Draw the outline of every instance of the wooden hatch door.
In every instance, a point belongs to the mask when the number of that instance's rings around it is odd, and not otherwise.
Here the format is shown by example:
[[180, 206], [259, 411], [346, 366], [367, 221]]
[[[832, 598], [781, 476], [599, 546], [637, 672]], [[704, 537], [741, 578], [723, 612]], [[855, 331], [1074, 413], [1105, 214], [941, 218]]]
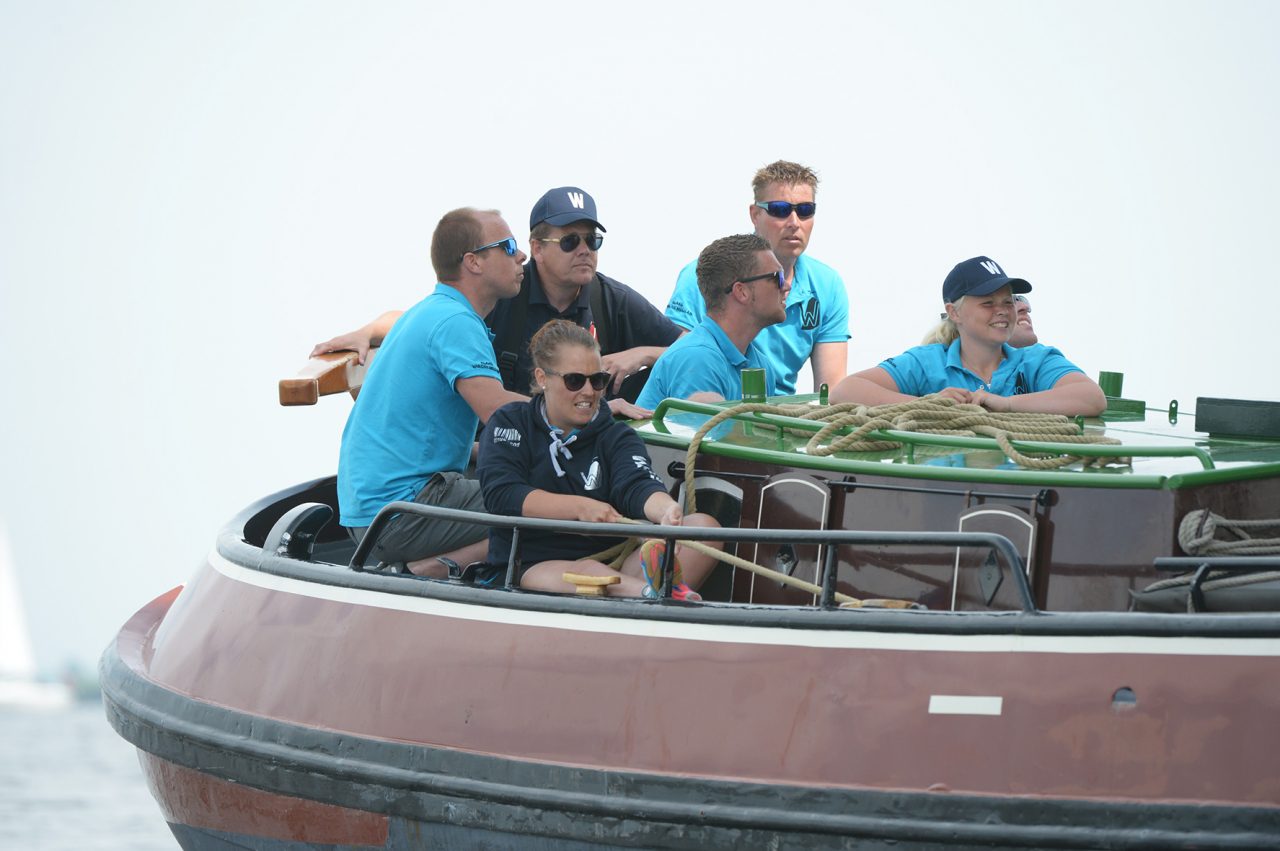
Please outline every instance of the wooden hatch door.
[[[798, 473], [784, 473], [772, 477], [761, 487], [755, 526], [759, 528], [779, 528], [803, 530], [821, 530], [826, 528], [832, 495], [824, 480]], [[746, 557], [756, 563], [820, 585], [819, 573], [826, 547], [812, 544], [762, 543], [751, 547]], [[792, 605], [813, 605], [816, 601], [814, 594], [748, 573], [749, 581], [738, 583], [738, 587], [746, 586], [749, 590], [745, 600], [757, 603]], [[744, 545], [739, 552], [748, 548]]]
[[[985, 548], [957, 547], [953, 573], [951, 610], [1014, 610], [1023, 608], [1021, 598], [1006, 565]], [[1025, 510], [1009, 504], [989, 503], [962, 511], [959, 515], [957, 529], [962, 532], [997, 533], [1009, 539], [1023, 560], [1028, 580], [1033, 578], [1035, 548], [1038, 528], [1038, 518]]]

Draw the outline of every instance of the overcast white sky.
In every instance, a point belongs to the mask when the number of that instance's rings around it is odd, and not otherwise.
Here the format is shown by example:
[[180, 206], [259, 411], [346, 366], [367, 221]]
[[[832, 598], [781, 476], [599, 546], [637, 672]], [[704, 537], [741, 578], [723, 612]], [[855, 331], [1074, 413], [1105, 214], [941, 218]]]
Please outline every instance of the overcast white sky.
[[300, 367], [311, 344], [393, 307], [409, 306], [432, 288], [428, 236], [442, 212], [464, 204], [501, 208], [523, 242], [530, 205], [547, 188], [572, 182], [593, 193], [608, 232], [600, 267], [664, 306], [678, 269], [712, 238], [748, 229], [749, 180], [756, 167], [781, 157], [812, 165], [822, 176], [812, 254], [842, 271], [852, 303], [851, 368], [868, 366], [917, 342], [939, 310], [941, 280], [956, 261], [984, 253], [1032, 283], [1037, 329], [1087, 371], [1123, 370], [1127, 397], [1192, 405], [1197, 394], [1277, 399], [1275, 250], [1280, 192], [1280, 4], [1231, 2], [1054, 3], [660, 2], [585, 5], [284, 2], [0, 2], [0, 337], [9, 355], [0, 434], [0, 514], [7, 522], [40, 665], [53, 672], [69, 659], [90, 666], [125, 619], [149, 599], [188, 578], [233, 513], [264, 494], [334, 469], [346, 398], [299, 410], [276, 406], [275, 381]]

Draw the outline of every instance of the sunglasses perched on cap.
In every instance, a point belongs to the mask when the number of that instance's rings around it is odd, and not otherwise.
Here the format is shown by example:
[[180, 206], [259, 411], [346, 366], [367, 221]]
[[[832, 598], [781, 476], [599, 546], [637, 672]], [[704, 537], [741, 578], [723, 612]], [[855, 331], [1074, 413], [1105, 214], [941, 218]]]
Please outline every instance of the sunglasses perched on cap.
[[561, 377], [566, 389], [572, 392], [579, 391], [588, 380], [595, 391], [603, 391], [608, 385], [612, 378], [609, 372], [601, 371], [588, 375], [579, 372], [561, 373], [548, 369], [543, 369], [546, 374]]
[[518, 245], [515, 237], [508, 237], [508, 238], [488, 244], [479, 247], [466, 252], [459, 259], [459, 263], [465, 256], [465, 254], [477, 254], [491, 248], [501, 247], [507, 256], [514, 256], [518, 250]]
[[764, 209], [770, 217], [781, 219], [788, 218], [793, 211], [802, 220], [812, 218], [816, 211], [816, 202], [802, 202], [794, 204], [783, 201], [769, 201], [767, 202], [755, 202], [754, 206]]
[[594, 233], [584, 238], [580, 234], [572, 233], [559, 238], [537, 238], [533, 241], [545, 243], [558, 243], [561, 250], [566, 253], [574, 252], [584, 240], [590, 250], [597, 251], [602, 244], [604, 238], [603, 234]]
[[[758, 280], [773, 279], [780, 291], [783, 287], [785, 282], [785, 277], [783, 271], [778, 270], [773, 272], [765, 273], [741, 279], [734, 283], [739, 283], [748, 284]], [[725, 290], [725, 294], [732, 293], [734, 284], [730, 284]]]

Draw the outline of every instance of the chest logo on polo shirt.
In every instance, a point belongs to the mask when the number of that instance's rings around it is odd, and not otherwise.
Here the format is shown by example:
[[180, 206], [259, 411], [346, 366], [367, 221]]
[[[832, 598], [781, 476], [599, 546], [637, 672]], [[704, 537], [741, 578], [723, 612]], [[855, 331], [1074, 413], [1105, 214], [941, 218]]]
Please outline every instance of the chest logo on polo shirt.
[[1019, 372], [1016, 377], [1014, 391], [1014, 395], [1021, 395], [1029, 393], [1029, 385], [1025, 376], [1022, 372]]
[[590, 491], [597, 489], [600, 483], [600, 464], [598, 458], [592, 460], [592, 462], [587, 472], [582, 474], [585, 489]]
[[819, 326], [821, 318], [820, 304], [816, 297], [811, 297], [803, 304], [801, 313], [802, 323], [802, 330], [814, 330]]

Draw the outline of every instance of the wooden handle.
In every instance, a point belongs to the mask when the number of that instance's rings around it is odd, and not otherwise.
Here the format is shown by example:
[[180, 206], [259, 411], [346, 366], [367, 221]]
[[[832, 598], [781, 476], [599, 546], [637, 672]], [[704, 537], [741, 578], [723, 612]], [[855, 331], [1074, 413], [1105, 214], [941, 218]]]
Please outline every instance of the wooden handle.
[[616, 575], [598, 576], [564, 572], [562, 578], [567, 582], [574, 585], [576, 594], [590, 596], [602, 596], [606, 595], [605, 586], [621, 583], [621, 577]]
[[346, 351], [327, 353], [310, 358], [295, 377], [280, 380], [278, 385], [279, 401], [282, 406], [315, 405], [319, 397], [349, 391], [355, 398], [364, 379], [365, 374], [375, 355], [376, 349], [369, 351], [366, 364], [358, 364], [356, 351]]

